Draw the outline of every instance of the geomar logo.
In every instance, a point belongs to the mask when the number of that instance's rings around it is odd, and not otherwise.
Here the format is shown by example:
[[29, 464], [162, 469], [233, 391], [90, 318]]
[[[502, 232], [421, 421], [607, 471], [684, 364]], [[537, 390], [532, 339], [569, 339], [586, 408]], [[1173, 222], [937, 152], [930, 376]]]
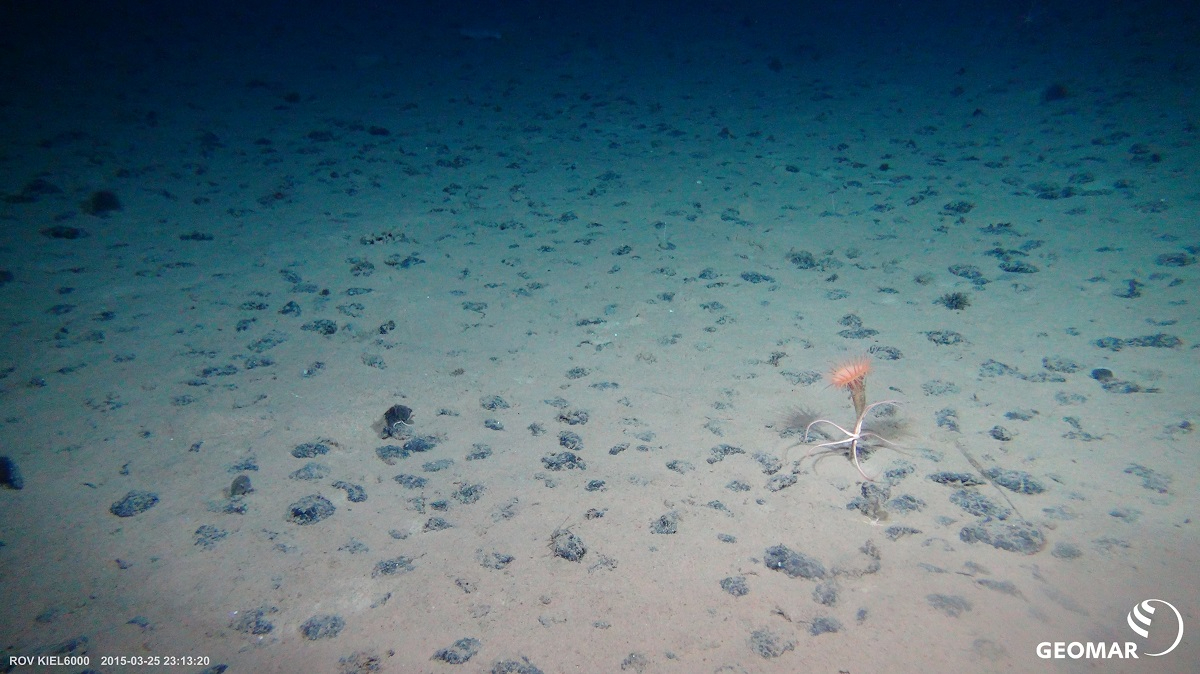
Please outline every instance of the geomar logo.
[[1127, 623], [1134, 632], [1143, 638], [1149, 638], [1149, 631], [1156, 608], [1153, 604], [1158, 603], [1170, 609], [1176, 617], [1177, 635], [1170, 647], [1158, 653], [1146, 653], [1147, 656], [1154, 657], [1165, 655], [1175, 649], [1181, 641], [1184, 631], [1184, 626], [1180, 612], [1171, 603], [1158, 599], [1147, 599], [1134, 606], [1132, 610], [1127, 614]]

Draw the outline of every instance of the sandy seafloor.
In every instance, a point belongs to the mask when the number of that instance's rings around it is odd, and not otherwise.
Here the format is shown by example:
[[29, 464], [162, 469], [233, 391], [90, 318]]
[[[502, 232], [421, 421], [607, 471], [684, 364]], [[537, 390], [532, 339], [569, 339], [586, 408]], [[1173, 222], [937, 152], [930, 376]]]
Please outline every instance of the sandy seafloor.
[[[315, 11], [308, 33], [232, 16], [228, 33], [168, 22], [157, 27], [178, 40], [82, 29], [7, 56], [0, 193], [3, 328], [0, 448], [23, 489], [0, 489], [0, 672], [15, 654], [88, 654], [96, 671], [166, 671], [102, 665], [101, 656], [202, 656], [232, 672], [892, 672], [1195, 672], [1200, 662], [1197, 510], [1199, 439], [1197, 137], [1195, 24], [1130, 8], [1083, 14], [1051, 7], [1026, 19], [1013, 7], [989, 10], [992, 22], [917, 11], [898, 27], [869, 12], [769, 17], [724, 7], [702, 15], [616, 8], [600, 20], [528, 9], [390, 23]], [[862, 458], [882, 508], [855, 508], [865, 483], [843, 454], [808, 461], [798, 425], [813, 414], [853, 424], [847, 393], [827, 387], [829, 367], [862, 354], [871, 357], [868, 397], [901, 401], [894, 414], [867, 422], [902, 448], [876, 447]], [[1142, 654], [1172, 641], [1175, 621], [1164, 607], [1148, 641], [1129, 631], [1128, 612], [1151, 597], [1172, 603], [1188, 628], [1174, 653], [1132, 662], [1036, 658], [1039, 641], [1137, 641]], [[400, 438], [381, 439], [376, 422], [395, 403], [412, 408], [414, 425]], [[291, 503], [320, 494], [336, 509], [311, 525], [289, 522]], [[963, 531], [1023, 532], [1028, 549], [1011, 551], [964, 539]], [[983, 477], [976, 468], [1021, 471], [1042, 493], [1017, 493]], [[808, 557], [804, 578], [767, 567], [779, 545]], [[154, 507], [125, 518], [111, 511], [130, 491], [156, 494]], [[556, 553], [552, 538], [570, 531], [587, 550], [574, 561]], [[471, 17], [504, 33], [500, 40], [459, 37]], [[89, 195], [106, 189], [121, 209], [93, 214]], [[945, 472], [974, 476], [974, 487], [934, 482]], [[233, 478], [245, 474], [254, 491], [231, 499]], [[292, 456], [308, 442], [330, 450], [311, 459]], [[970, 305], [953, 311], [938, 300], [964, 292]], [[83, 229], [77, 239], [48, 236], [50, 227]]]

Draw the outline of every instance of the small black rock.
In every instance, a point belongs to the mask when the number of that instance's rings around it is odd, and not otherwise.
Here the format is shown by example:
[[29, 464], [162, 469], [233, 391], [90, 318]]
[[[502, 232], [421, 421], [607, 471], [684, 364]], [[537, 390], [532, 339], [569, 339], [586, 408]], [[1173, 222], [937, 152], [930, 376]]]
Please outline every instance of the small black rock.
[[979, 268], [973, 265], [957, 264], [948, 267], [948, 271], [953, 274], [972, 281], [979, 285], [981, 281], [985, 282], [982, 272]]
[[566, 529], [558, 529], [552, 534], [551, 541], [551, 546], [555, 556], [574, 562], [579, 562], [587, 552], [587, 548], [580, 537]]
[[678, 530], [679, 514], [672, 511], [662, 515], [651, 523], [650, 527], [651, 533], [658, 534], [675, 534]]
[[954, 492], [949, 499], [965, 511], [976, 516], [1005, 520], [1012, 514], [1010, 510], [998, 504], [977, 491], [964, 489]]
[[367, 500], [367, 496], [363, 487], [359, 485], [348, 483], [344, 481], [336, 481], [331, 485], [335, 488], [344, 490], [346, 492], [348, 501], [357, 503]]
[[838, 587], [835, 581], [830, 580], [819, 583], [813, 590], [813, 598], [815, 602], [828, 606], [833, 606], [837, 603], [838, 597]]
[[1196, 257], [1181, 253], [1175, 253], [1171, 254], [1163, 254], [1156, 257], [1155, 264], [1162, 266], [1181, 267], [1190, 265], [1196, 263]]
[[[253, 609], [253, 610], [241, 612], [237, 617], [233, 617], [230, 622], [230, 627], [235, 630], [244, 633], [259, 636], [267, 634], [274, 630], [274, 625], [269, 621], [265, 619], [266, 612], [262, 609]], [[276, 612], [273, 608], [270, 612]]]
[[110, 505], [110, 512], [118, 517], [130, 517], [142, 513], [156, 505], [159, 500], [158, 495], [150, 491], [132, 490], [122, 499]]
[[422, 531], [429, 532], [445, 530], [453, 527], [453, 525], [443, 517], [435, 516], [429, 518], [426, 522]]
[[230, 488], [230, 497], [238, 497], [254, 491], [249, 476], [245, 475], [238, 475], [233, 481]]
[[521, 661], [509, 660], [495, 663], [490, 671], [490, 674], [543, 674], [542, 670], [535, 666], [527, 658], [523, 657]]
[[412, 409], [404, 405], [396, 404], [385, 411], [383, 419], [383, 428], [381, 434], [381, 439], [386, 439], [390, 437], [400, 437], [405, 429], [411, 427], [414, 422]]
[[326, 454], [330, 451], [329, 446], [323, 443], [318, 442], [316, 443], [303, 443], [293, 448], [291, 455], [296, 458], [312, 458]]
[[549, 454], [541, 459], [544, 466], [548, 469], [556, 471], [576, 469], [582, 470], [586, 470], [586, 464], [577, 454], [568, 451]]
[[938, 331], [930, 331], [924, 333], [931, 342], [938, 345], [954, 345], [962, 343], [964, 339], [962, 335], [956, 332], [948, 330], [940, 330]]
[[1045, 491], [1045, 486], [1028, 472], [1002, 469], [998, 467], [992, 467], [985, 470], [984, 474], [998, 484], [1014, 492], [1028, 495], [1039, 494]]
[[88, 236], [88, 232], [79, 228], [60, 225], [56, 225], [48, 228], [42, 229], [41, 232], [44, 236], [51, 238], [72, 240], [84, 238]]
[[16, 463], [10, 458], [6, 456], [0, 456], [0, 486], [16, 490], [21, 490], [24, 486], [24, 479]]
[[511, 555], [494, 551], [480, 557], [480, 564], [485, 568], [496, 570], [500, 570], [508, 566], [515, 558]]
[[1066, 99], [1070, 94], [1066, 86], [1060, 83], [1053, 83], [1043, 90], [1041, 98], [1044, 103]]
[[228, 532], [215, 526], [206, 524], [197, 528], [194, 533], [195, 539], [194, 544], [208, 550], [214, 548], [216, 544], [228, 536]]
[[1045, 538], [1041, 530], [1027, 523], [1004, 522], [996, 520], [986, 520], [963, 528], [959, 535], [960, 540], [967, 543], [983, 542], [1001, 550], [1031, 555], [1039, 552], [1046, 544]]
[[736, 597], [743, 596], [749, 593], [749, 588], [747, 584], [745, 576], [731, 576], [721, 580], [720, 585], [723, 590]]
[[385, 576], [391, 576], [412, 571], [414, 570], [413, 559], [405, 556], [399, 556], [394, 558], [383, 560], [377, 563], [372, 573], [372, 577]]
[[318, 615], [310, 618], [301, 625], [299, 630], [306, 640], [315, 640], [325, 638], [334, 638], [341, 632], [345, 625], [344, 619], [336, 615]]
[[1147, 489], [1163, 494], [1168, 493], [1169, 485], [1171, 481], [1171, 477], [1141, 465], [1135, 464], [1131, 464], [1123, 473], [1130, 474], [1143, 478], [1142, 486]]
[[810, 579], [824, 579], [827, 575], [827, 571], [821, 562], [802, 553], [794, 551], [783, 545], [776, 545], [766, 550], [764, 556], [764, 563], [769, 569], [782, 571], [791, 578], [800, 577]]
[[1026, 274], [1037, 273], [1039, 268], [1031, 264], [1021, 261], [1004, 261], [999, 266], [1004, 272]]
[[91, 215], [103, 217], [113, 211], [120, 210], [122, 207], [117, 195], [113, 192], [108, 190], [99, 190], [91, 194], [87, 201], [83, 204], [82, 208], [84, 212]]
[[461, 638], [448, 648], [441, 649], [435, 653], [432, 659], [440, 660], [449, 664], [461, 664], [465, 663], [473, 657], [479, 650], [481, 646], [481, 642], [475, 638]]
[[393, 479], [401, 486], [408, 489], [421, 489], [425, 487], [427, 483], [427, 479], [422, 477], [406, 474], [395, 475]]
[[301, 326], [301, 330], [316, 332], [319, 334], [327, 336], [335, 334], [338, 328], [336, 323], [327, 319], [318, 319], [305, 324]]
[[810, 635], [815, 636], [825, 633], [835, 633], [840, 631], [842, 627], [841, 623], [833, 617], [817, 617], [811, 622], [809, 630]]
[[319, 495], [309, 495], [295, 502], [288, 507], [287, 520], [299, 525], [307, 525], [322, 521], [332, 515], [336, 509], [329, 500]]
[[301, 481], [312, 481], [324, 479], [330, 475], [332, 471], [331, 467], [315, 462], [307, 462], [304, 466], [288, 475], [289, 479]]
[[559, 433], [559, 445], [566, 449], [578, 451], [583, 449], [583, 443], [581, 437], [576, 433], [568, 431], [563, 431]]
[[480, 400], [480, 404], [482, 408], [491, 411], [511, 408], [510, 404], [498, 395], [484, 396]]

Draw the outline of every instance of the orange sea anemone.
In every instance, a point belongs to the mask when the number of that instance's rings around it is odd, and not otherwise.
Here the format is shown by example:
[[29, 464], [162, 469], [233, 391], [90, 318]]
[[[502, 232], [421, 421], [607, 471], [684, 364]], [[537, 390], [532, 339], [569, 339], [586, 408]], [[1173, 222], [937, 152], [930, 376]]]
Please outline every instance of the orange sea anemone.
[[844, 363], [834, 368], [830, 374], [831, 385], [840, 388], [854, 388], [862, 385], [871, 368], [871, 360], [865, 356], [861, 356]]

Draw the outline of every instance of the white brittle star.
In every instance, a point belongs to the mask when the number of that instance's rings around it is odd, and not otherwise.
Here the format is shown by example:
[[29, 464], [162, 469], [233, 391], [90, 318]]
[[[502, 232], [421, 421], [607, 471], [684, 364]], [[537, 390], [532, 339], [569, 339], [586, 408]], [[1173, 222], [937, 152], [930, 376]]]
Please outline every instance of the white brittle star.
[[900, 401], [884, 400], [866, 406], [857, 420], [853, 431], [848, 430], [829, 420], [823, 419], [817, 419], [811, 422], [806, 426], [803, 442], [808, 442], [810, 432], [814, 425], [823, 423], [835, 428], [847, 437], [819, 444], [812, 447], [805, 458], [818, 454], [837, 451], [845, 448], [849, 448], [849, 454], [856, 469], [864, 479], [870, 482], [875, 482], [874, 478], [869, 477], [862, 468], [859, 459], [859, 443], [869, 438], [878, 440], [890, 446], [897, 446], [896, 444], [874, 432], [863, 430], [864, 421], [868, 413], [877, 406], [886, 405], [898, 406]]

